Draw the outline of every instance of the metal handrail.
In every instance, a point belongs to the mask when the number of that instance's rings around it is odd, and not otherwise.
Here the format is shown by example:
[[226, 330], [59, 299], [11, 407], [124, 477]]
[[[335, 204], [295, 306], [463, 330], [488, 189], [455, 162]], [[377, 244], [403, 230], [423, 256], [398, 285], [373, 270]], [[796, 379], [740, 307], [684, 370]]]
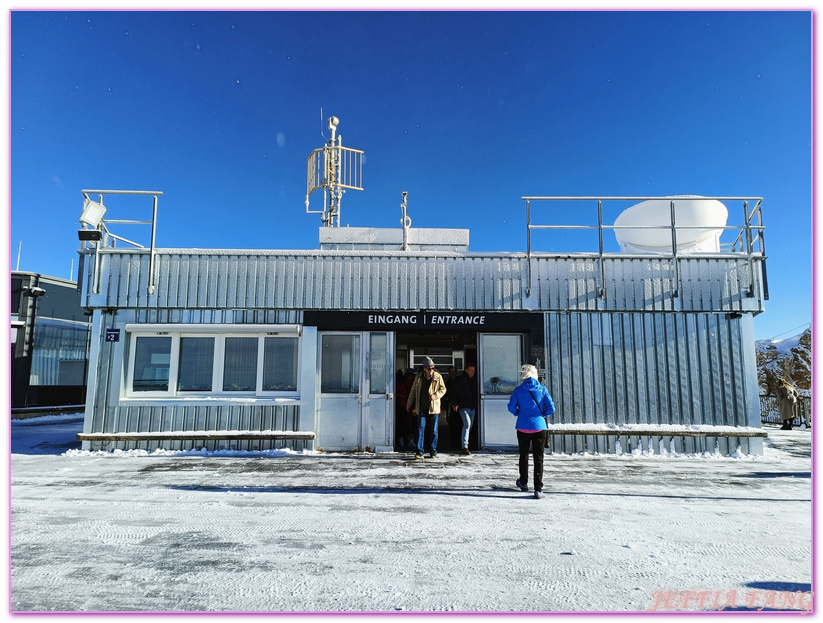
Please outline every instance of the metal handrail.
[[[164, 194], [160, 191], [122, 190], [103, 190], [85, 189], [81, 191], [86, 199], [90, 200], [89, 194], [99, 195], [101, 205], [104, 195], [132, 195], [153, 196], [153, 202], [152, 217], [151, 221], [142, 221], [126, 219], [102, 219], [98, 229], [105, 234], [105, 243], [110, 239], [121, 241], [141, 249], [145, 249], [143, 245], [114, 234], [107, 229], [108, 224], [151, 225], [148, 291], [150, 295], [154, 293], [155, 279], [155, 247], [158, 197]], [[100, 273], [100, 253], [103, 240], [95, 242], [95, 259], [92, 280], [92, 292], [99, 293], [100, 289], [99, 277]]]
[[[679, 296], [679, 270], [677, 236], [677, 231], [706, 229], [706, 226], [687, 225], [683, 226], [676, 225], [675, 206], [677, 201], [692, 200], [743, 201], [744, 211], [744, 225], [726, 225], [719, 227], [711, 227], [712, 230], [741, 230], [731, 246], [733, 253], [740, 243], [741, 252], [746, 253], [751, 277], [747, 296], [754, 297], [754, 275], [753, 256], [757, 255], [760, 259], [765, 260], [764, 226], [762, 224], [761, 197], [727, 196], [684, 196], [680, 197], [638, 196], [524, 196], [520, 199], [526, 201], [527, 223], [527, 239], [528, 281], [526, 291], [527, 296], [531, 295], [532, 274], [531, 267], [532, 252], [531, 245], [531, 230], [597, 230], [599, 248], [597, 254], [600, 270], [600, 285], [598, 289], [598, 296], [605, 296], [605, 279], [603, 230], [641, 229], [646, 230], [670, 230], [672, 237], [671, 250], [661, 253], [660, 257], [671, 257], [674, 261], [675, 278], [674, 297]], [[670, 225], [603, 225], [603, 201], [652, 201], [670, 201]], [[531, 201], [597, 201], [597, 225], [536, 225], [531, 222]], [[768, 284], [766, 274], [765, 261], [761, 261], [761, 268], [763, 277], [764, 299], [768, 301]], [[749, 211], [749, 202], [755, 202], [754, 207]], [[760, 247], [756, 253], [755, 246]], [[751, 223], [756, 218], [756, 224]]]

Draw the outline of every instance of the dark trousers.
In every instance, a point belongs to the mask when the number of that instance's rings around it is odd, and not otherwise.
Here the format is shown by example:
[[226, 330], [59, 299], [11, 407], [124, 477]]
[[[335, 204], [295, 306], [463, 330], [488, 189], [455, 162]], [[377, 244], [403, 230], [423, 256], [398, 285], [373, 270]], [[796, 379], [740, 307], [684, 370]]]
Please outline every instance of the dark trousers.
[[439, 413], [431, 414], [426, 413], [426, 415], [418, 414], [418, 454], [424, 454], [427, 444], [432, 455], [437, 454], [438, 431], [438, 423]]
[[544, 448], [548, 435], [548, 431], [544, 430], [533, 433], [524, 433], [517, 430], [517, 434], [519, 449], [519, 462], [520, 482], [524, 485], [528, 485], [529, 467], [529, 453], [532, 452], [534, 463], [534, 491], [543, 491], [543, 478]]

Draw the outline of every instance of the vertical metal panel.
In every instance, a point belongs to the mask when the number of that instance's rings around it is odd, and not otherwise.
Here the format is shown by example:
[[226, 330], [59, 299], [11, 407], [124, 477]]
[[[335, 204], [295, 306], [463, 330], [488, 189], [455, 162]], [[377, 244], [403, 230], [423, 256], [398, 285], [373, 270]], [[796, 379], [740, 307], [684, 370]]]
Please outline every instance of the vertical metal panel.
[[[748, 404], [746, 375], [750, 373], [743, 364], [744, 347], [739, 320], [716, 314], [662, 314], [584, 313], [577, 312], [568, 314], [546, 313], [547, 384], [558, 405], [556, 421], [564, 423], [650, 424], [747, 426], [747, 410], [759, 408]], [[695, 446], [693, 439], [678, 447], [703, 448], [712, 453], [719, 442], [709, 441]], [[641, 440], [647, 447], [650, 440]]]
[[302, 266], [295, 262], [295, 258], [283, 258], [279, 261], [284, 265], [283, 275], [281, 279], [285, 282], [283, 288], [277, 288], [277, 277], [272, 274], [273, 265], [270, 261], [265, 262], [265, 269], [259, 272], [256, 287], [259, 291], [258, 299], [263, 307], [275, 307], [268, 301], [274, 301], [272, 291], [283, 290], [283, 304], [276, 307], [291, 309], [295, 308], [299, 297], [303, 298], [308, 287], [307, 280], [310, 284], [310, 278], [302, 270]]
[[691, 421], [695, 424], [704, 424], [706, 415], [700, 399], [701, 390], [700, 385], [701, 378], [699, 353], [697, 346], [698, 326], [694, 315], [685, 315], [683, 320], [684, 324], [683, 346], [681, 350], [681, 367], [685, 370], [684, 407], [691, 415]]

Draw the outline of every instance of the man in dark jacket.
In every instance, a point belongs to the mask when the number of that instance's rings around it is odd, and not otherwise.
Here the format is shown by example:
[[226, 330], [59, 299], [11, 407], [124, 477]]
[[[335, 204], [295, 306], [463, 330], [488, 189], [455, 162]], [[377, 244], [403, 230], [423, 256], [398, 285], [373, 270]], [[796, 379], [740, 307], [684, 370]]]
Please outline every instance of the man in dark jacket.
[[457, 390], [457, 396], [453, 410], [459, 414], [462, 420], [461, 453], [465, 455], [471, 454], [468, 447], [469, 443], [469, 434], [476, 414], [477, 402], [477, 380], [475, 376], [476, 369], [473, 364], [469, 364], [466, 368]]

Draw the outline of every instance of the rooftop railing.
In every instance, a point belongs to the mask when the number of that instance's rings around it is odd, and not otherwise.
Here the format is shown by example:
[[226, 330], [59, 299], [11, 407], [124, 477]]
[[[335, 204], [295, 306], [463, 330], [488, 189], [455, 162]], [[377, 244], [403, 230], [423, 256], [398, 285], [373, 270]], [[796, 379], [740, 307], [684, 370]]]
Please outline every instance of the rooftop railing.
[[[81, 228], [78, 233], [81, 244], [81, 254], [91, 246], [94, 251], [94, 262], [91, 287], [91, 293], [100, 293], [100, 250], [106, 248], [115, 248], [118, 240], [139, 249], [145, 249], [146, 245], [110, 232], [110, 225], [139, 225], [150, 226], [149, 253], [149, 274], [148, 291], [150, 295], [154, 292], [155, 278], [155, 246], [158, 200], [163, 193], [159, 191], [125, 190], [88, 190], [81, 190], [84, 197], [84, 209], [80, 218]], [[135, 195], [153, 197], [151, 220], [118, 219], [105, 218], [108, 208], [104, 203], [105, 197], [112, 195]], [[93, 200], [90, 195], [98, 195], [97, 201]]]
[[[747, 259], [750, 275], [754, 276], [754, 259], [758, 259], [762, 270], [764, 298], [768, 301], [768, 286], [765, 263], [766, 258], [761, 208], [763, 199], [759, 197], [730, 197], [686, 196], [681, 197], [639, 196], [523, 196], [522, 200], [526, 201], [528, 274], [527, 296], [530, 295], [532, 281], [531, 260], [533, 255], [532, 230], [550, 230], [561, 233], [561, 238], [568, 238], [574, 246], [574, 250], [562, 250], [553, 244], [547, 253], [571, 256], [593, 256], [598, 259], [601, 276], [599, 296], [604, 296], [605, 270], [603, 259], [611, 256], [647, 258], [652, 257], [667, 257], [673, 259], [676, 285], [680, 283], [678, 258], [686, 256], [715, 257], [724, 258], [733, 253], [743, 255]], [[719, 201], [728, 209], [727, 203], [740, 203], [742, 207], [742, 223], [721, 225], [711, 224], [688, 225], [677, 222], [677, 203]], [[604, 223], [604, 205], [611, 211], [615, 206], [621, 210], [609, 221], [613, 223], [622, 210], [644, 201], [669, 202], [668, 221], [663, 224], [645, 225], [638, 224], [618, 225]], [[670, 232], [671, 244], [639, 253], [628, 253], [619, 250], [613, 251], [620, 230], [653, 230]], [[717, 250], [712, 251], [684, 250], [683, 245], [678, 243], [678, 231], [683, 239], [691, 230], [704, 230], [719, 231]], [[560, 221], [553, 224], [533, 224], [532, 219], [532, 202], [551, 202], [563, 204], [569, 209], [551, 212]], [[574, 233], [597, 233], [596, 251], [580, 251], [592, 241]], [[615, 244], [604, 239], [604, 231], [615, 231]], [[731, 241], [725, 242], [720, 238], [728, 231], [736, 234]], [[754, 297], [754, 279], [750, 279], [747, 296]], [[673, 296], [679, 296], [679, 286], [675, 285]], [[582, 204], [588, 204], [592, 211], [586, 212]], [[574, 223], [564, 222], [572, 218]]]

